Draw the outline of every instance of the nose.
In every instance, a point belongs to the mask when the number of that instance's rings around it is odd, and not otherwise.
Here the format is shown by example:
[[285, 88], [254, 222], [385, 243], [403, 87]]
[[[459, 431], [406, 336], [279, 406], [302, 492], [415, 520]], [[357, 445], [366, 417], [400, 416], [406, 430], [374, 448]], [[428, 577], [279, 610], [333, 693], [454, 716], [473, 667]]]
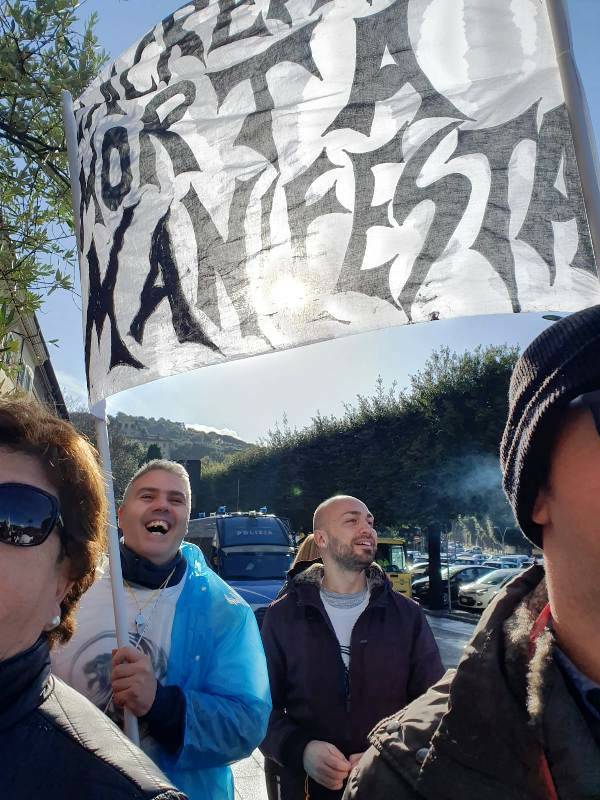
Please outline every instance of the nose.
[[375, 532], [372, 522], [371, 524], [368, 520], [364, 520], [362, 525], [362, 529], [361, 533], [366, 533], [370, 535], [371, 536], [375, 536]]
[[155, 500], [153, 507], [153, 511], [171, 511], [171, 505], [166, 495], [164, 496], [158, 495]]

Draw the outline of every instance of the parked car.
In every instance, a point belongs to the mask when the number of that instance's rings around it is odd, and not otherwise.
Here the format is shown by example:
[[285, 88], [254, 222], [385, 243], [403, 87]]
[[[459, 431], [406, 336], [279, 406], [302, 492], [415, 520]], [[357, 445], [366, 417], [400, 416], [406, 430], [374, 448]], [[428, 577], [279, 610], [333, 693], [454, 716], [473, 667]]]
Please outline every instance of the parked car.
[[482, 565], [490, 568], [496, 570], [501, 569], [505, 566], [500, 559], [489, 559], [484, 561]]
[[510, 581], [513, 577], [521, 572], [521, 568], [505, 568], [495, 570], [481, 577], [475, 582], [468, 584], [463, 584], [458, 591], [458, 605], [462, 609], [481, 613], [488, 605], [504, 585]]
[[530, 557], [525, 561], [523, 561], [521, 566], [523, 570], [524, 569], [534, 565], [540, 566], [544, 567], [544, 560], [543, 556], [536, 555]]
[[[470, 566], [462, 565], [455, 565], [448, 567], [442, 568], [441, 572], [442, 578], [442, 603], [444, 607], [448, 606], [448, 575], [449, 579], [452, 604], [454, 605], [458, 603], [458, 591], [460, 586], [466, 583], [471, 583], [493, 570], [482, 565], [474, 565]], [[413, 591], [413, 598], [422, 605], [428, 606], [430, 601], [429, 594], [429, 577], [424, 577], [413, 581], [412, 589]]]
[[528, 555], [522, 554], [512, 554], [508, 555], [503, 555], [499, 557], [502, 562], [504, 567], [509, 568], [515, 567], [516, 568], [522, 568], [523, 566], [530, 558]]
[[[416, 580], [428, 575], [429, 567], [429, 561], [420, 561], [412, 565], [409, 570], [412, 581]], [[446, 567], [447, 563], [446, 559], [442, 558], [441, 561], [441, 566]]]
[[482, 556], [478, 555], [466, 555], [462, 554], [457, 556], [454, 563], [458, 565], [475, 565], [480, 564], [484, 560]]

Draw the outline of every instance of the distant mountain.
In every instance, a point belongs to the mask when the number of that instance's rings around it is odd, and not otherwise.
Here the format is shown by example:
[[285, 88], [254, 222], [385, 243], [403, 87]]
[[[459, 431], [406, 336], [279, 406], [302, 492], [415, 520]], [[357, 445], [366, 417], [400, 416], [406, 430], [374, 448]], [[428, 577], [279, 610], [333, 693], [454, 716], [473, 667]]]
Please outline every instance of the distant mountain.
[[204, 432], [188, 427], [183, 423], [171, 421], [162, 417], [158, 419], [129, 415], [119, 412], [112, 420], [118, 425], [124, 436], [138, 442], [146, 449], [153, 444], [159, 446], [163, 457], [179, 461], [208, 457], [214, 461], [222, 461], [224, 457], [249, 448], [253, 445], [235, 437], [215, 432]]

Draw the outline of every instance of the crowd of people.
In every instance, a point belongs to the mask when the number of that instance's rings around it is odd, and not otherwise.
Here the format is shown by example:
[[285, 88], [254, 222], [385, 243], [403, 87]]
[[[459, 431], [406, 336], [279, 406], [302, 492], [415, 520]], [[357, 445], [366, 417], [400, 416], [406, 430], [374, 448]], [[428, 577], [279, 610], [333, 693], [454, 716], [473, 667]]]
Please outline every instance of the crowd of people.
[[[2, 399], [0, 408], [0, 786], [10, 800], [92, 798], [233, 800], [234, 788], [230, 764], [261, 746], [271, 800], [453, 799], [508, 800], [590, 800], [600, 798], [600, 444], [600, 305], [566, 317], [546, 330], [524, 351], [513, 372], [500, 459], [505, 489], [521, 529], [544, 553], [544, 567], [533, 566], [507, 585], [485, 613], [457, 669], [444, 672], [436, 643], [420, 606], [394, 591], [375, 559], [377, 540], [373, 515], [364, 501], [343, 494], [325, 499], [314, 512], [313, 530], [259, 631], [251, 608], [208, 567], [198, 547], [184, 541], [190, 512], [190, 485], [186, 471], [173, 461], [149, 461], [132, 477], [118, 512], [129, 646], [117, 646], [106, 550], [107, 511], [103, 481], [94, 448], [68, 424], [28, 400]], [[125, 709], [139, 720], [140, 750], [120, 730]]]

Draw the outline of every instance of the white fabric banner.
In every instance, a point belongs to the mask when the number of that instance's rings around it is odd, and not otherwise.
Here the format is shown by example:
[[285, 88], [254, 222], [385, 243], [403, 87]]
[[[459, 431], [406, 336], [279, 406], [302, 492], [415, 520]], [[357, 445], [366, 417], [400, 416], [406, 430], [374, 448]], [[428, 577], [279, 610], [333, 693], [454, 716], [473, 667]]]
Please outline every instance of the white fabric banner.
[[577, 309], [600, 301], [600, 291], [574, 151], [545, 3], [533, 0], [198, 0], [178, 9], [111, 65], [76, 102], [86, 363], [91, 401], [150, 380], [218, 362], [403, 323], [470, 314]]

